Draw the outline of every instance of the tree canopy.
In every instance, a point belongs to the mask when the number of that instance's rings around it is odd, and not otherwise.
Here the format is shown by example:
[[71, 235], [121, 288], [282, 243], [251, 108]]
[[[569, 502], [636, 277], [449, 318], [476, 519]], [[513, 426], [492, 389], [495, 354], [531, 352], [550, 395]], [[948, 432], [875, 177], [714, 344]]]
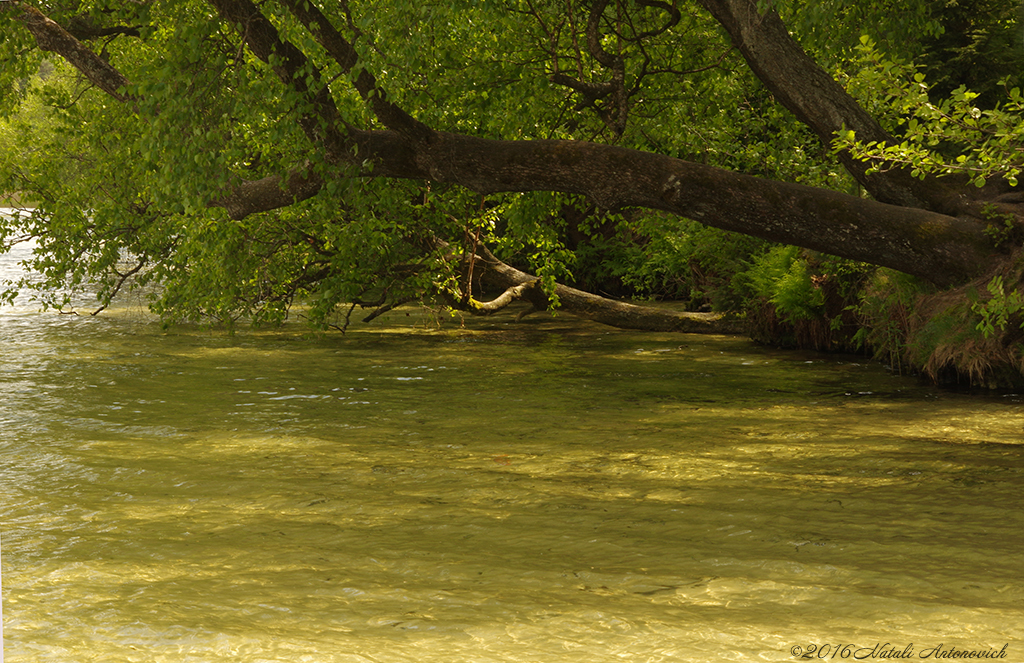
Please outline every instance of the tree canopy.
[[[6, 241], [36, 239], [35, 265], [50, 285], [100, 281], [102, 302], [128, 282], [162, 284], [152, 306], [169, 319], [280, 320], [298, 299], [315, 324], [329, 325], [356, 304], [380, 311], [410, 300], [439, 297], [452, 307], [484, 313], [521, 298], [542, 309], [555, 305], [616, 324], [650, 328], [705, 329], [707, 317], [646, 312], [586, 293], [671, 294], [699, 307], [730, 308], [758, 292], [791, 322], [818, 317], [836, 292], [846, 298], [824, 323], [838, 329], [853, 281], [862, 293], [873, 265], [910, 275], [934, 291], [1000, 276], [1013, 289], [1020, 219], [1021, 107], [1017, 10], [993, 3], [710, 0], [462, 0], [455, 2], [252, 0], [59, 0], [0, 3], [0, 89], [4, 89], [0, 187], [34, 207], [2, 230]], [[957, 41], [949, 32], [967, 24], [973, 37]], [[983, 316], [989, 304], [974, 299], [966, 310]], [[1016, 327], [1011, 309], [1001, 329]], [[502, 297], [482, 296], [480, 283]]]

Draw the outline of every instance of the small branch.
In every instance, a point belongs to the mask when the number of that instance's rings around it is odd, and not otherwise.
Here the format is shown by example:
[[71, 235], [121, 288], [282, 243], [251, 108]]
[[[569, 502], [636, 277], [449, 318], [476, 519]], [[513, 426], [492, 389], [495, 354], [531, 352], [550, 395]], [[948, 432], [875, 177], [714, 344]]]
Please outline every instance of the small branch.
[[653, 30], [645, 31], [635, 35], [630, 41], [640, 41], [646, 38], [657, 36], [662, 34], [672, 28], [680, 22], [681, 18], [681, 12], [672, 4], [658, 0], [636, 0], [636, 3], [641, 6], [659, 8], [669, 13], [669, 20], [662, 26]]
[[382, 305], [362, 320], [365, 323], [369, 323], [377, 317], [404, 304], [417, 299], [414, 297], [408, 297], [400, 300]]
[[568, 87], [578, 92], [583, 96], [584, 100], [577, 105], [577, 110], [593, 105], [593, 102], [606, 95], [610, 94], [614, 91], [614, 87], [611, 82], [599, 83], [588, 83], [577, 80], [561, 72], [556, 72], [550, 76], [550, 80], [555, 83]]
[[614, 70], [622, 65], [621, 56], [613, 55], [605, 51], [601, 44], [600, 21], [609, 0], [597, 0], [593, 6], [586, 27], [586, 36], [588, 51], [597, 61], [607, 68]]
[[114, 273], [118, 275], [119, 279], [109, 296], [107, 298], [107, 302], [89, 314], [94, 317], [107, 308], [109, 303], [120, 291], [126, 281], [146, 266], [147, 262], [145, 258], [140, 258], [138, 263], [130, 270], [122, 274], [114, 270]]
[[123, 36], [141, 37], [140, 28], [143, 26], [124, 26], [102, 27], [97, 26], [92, 18], [87, 15], [80, 15], [69, 19], [67, 30], [74, 37], [82, 41], [86, 41], [106, 37]]

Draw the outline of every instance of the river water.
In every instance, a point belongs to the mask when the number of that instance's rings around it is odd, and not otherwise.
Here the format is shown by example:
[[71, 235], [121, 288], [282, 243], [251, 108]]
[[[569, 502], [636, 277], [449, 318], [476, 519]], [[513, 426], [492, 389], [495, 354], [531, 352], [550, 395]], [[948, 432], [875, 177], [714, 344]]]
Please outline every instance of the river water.
[[[1005, 660], [1024, 662], [1024, 409], [1015, 394], [960, 394], [929, 387], [863, 359], [771, 350], [734, 337], [626, 333], [564, 316], [453, 321], [439, 328], [419, 309], [402, 310], [342, 335], [308, 336], [300, 326], [234, 333], [183, 327], [163, 329], [131, 301], [97, 317], [41, 313], [25, 298], [0, 312], [0, 516], [6, 661], [14, 662], [433, 662], [778, 661], [817, 658], [875, 660], [898, 653], [925, 660], [958, 651], [1005, 653]], [[15, 257], [3, 256], [0, 279], [16, 272]]]

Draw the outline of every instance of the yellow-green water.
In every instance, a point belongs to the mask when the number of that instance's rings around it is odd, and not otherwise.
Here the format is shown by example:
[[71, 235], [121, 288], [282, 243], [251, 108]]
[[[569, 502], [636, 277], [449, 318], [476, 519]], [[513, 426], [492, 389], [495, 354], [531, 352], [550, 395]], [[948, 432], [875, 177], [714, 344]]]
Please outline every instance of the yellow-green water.
[[918, 658], [937, 647], [1006, 652], [1005, 660], [1024, 661], [1024, 411], [1018, 396], [957, 394], [928, 387], [861, 359], [768, 350], [734, 338], [626, 333], [569, 319], [498, 318], [429, 331], [413, 310], [342, 335], [310, 339], [297, 330], [227, 334], [192, 329], [161, 330], [137, 313], [95, 318], [38, 314], [24, 305], [0, 311], [0, 533], [3, 545], [3, 615], [7, 663], [96, 661], [481, 662], [800, 660], [791, 648], [831, 645], [824, 658], [873, 660], [893, 646]]

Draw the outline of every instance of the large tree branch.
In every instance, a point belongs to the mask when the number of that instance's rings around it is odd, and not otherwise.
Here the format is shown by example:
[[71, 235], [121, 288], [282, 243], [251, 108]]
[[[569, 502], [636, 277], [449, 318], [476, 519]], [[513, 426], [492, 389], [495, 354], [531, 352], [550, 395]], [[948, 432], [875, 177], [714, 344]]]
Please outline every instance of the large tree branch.
[[824, 189], [767, 180], [652, 153], [578, 141], [500, 141], [439, 132], [430, 148], [411, 145], [394, 132], [361, 132], [356, 141], [367, 149], [359, 155], [374, 161], [373, 176], [427, 179], [457, 184], [483, 194], [514, 191], [557, 191], [585, 195], [602, 208], [638, 207], [668, 211], [716, 227], [885, 266], [917, 275], [943, 286], [959, 282], [979, 273], [993, 249], [980, 223], [917, 208], [892, 205]]
[[261, 179], [237, 182], [224, 197], [211, 202], [211, 207], [222, 207], [231, 218], [239, 220], [252, 214], [286, 207], [311, 198], [319, 192], [323, 185], [323, 179], [309, 168], [309, 164], [292, 169], [285, 177], [278, 175], [270, 175]]
[[[783, 106], [814, 131], [824, 145], [829, 146], [839, 130], [853, 130], [861, 141], [893, 142], [892, 138], [831, 76], [812, 60], [790, 34], [786, 26], [774, 10], [759, 14], [756, 0], [699, 0], [702, 4], [726, 30], [752, 70]], [[920, 207], [955, 215], [973, 210], [974, 205], [964, 194], [964, 187], [950, 178], [921, 180], [911, 176], [909, 170], [900, 168], [869, 174], [871, 164], [855, 159], [845, 152], [839, 154], [840, 161], [876, 200], [898, 205]]]
[[[406, 136], [390, 131], [358, 131], [352, 136], [358, 148], [354, 162], [370, 164], [367, 170], [354, 172], [355, 165], [338, 170], [338, 177], [364, 176], [430, 180], [456, 184], [482, 194], [505, 192], [554, 191], [584, 195], [605, 209], [636, 207], [667, 211], [715, 227], [889, 267], [918, 276], [942, 286], [963, 282], [981, 272], [991, 257], [992, 243], [979, 223], [926, 210], [886, 204], [825, 189], [768, 180], [651, 153], [579, 141], [502, 141], [438, 132], [431, 146], [411, 142]], [[237, 186], [233, 194], [218, 202], [235, 218], [280, 207], [314, 196], [322, 186], [320, 178], [297, 168], [287, 179], [271, 177]]]
[[[918, 275], [940, 285], [951, 285], [979, 274], [992, 254], [991, 243], [978, 222], [917, 208], [890, 205], [822, 189], [765, 180], [651, 153], [577, 141], [501, 141], [437, 132], [428, 143], [412, 139], [407, 132], [357, 130], [341, 123], [325, 85], [311, 90], [300, 74], [316, 75], [303, 54], [279, 37], [275, 29], [249, 0], [210, 0], [228, 19], [242, 26], [248, 45], [259, 58], [273, 63], [280, 78], [318, 105], [318, 113], [301, 117], [312, 140], [323, 130], [328, 153], [333, 153], [338, 176], [351, 176], [366, 163], [363, 176], [432, 180], [460, 185], [483, 194], [501, 192], [555, 191], [585, 195], [602, 208], [641, 207], [668, 211], [716, 227], [877, 264]], [[234, 218], [289, 205], [317, 194], [323, 184], [318, 175], [298, 169], [284, 178], [271, 177], [238, 185], [216, 204], [222, 204]], [[127, 79], [34, 8], [22, 6], [24, 21], [44, 49], [57, 51], [82, 71], [95, 73], [97, 86], [123, 102]], [[746, 0], [702, 0], [707, 4], [752, 4]]]
[[20, 20], [32, 34], [40, 49], [58, 54], [65, 59], [98, 87], [115, 99], [122, 102], [130, 100], [126, 90], [130, 84], [129, 80], [96, 53], [84, 45], [65, 29], [34, 7], [21, 2], [16, 2], [12, 4], [21, 12]]

